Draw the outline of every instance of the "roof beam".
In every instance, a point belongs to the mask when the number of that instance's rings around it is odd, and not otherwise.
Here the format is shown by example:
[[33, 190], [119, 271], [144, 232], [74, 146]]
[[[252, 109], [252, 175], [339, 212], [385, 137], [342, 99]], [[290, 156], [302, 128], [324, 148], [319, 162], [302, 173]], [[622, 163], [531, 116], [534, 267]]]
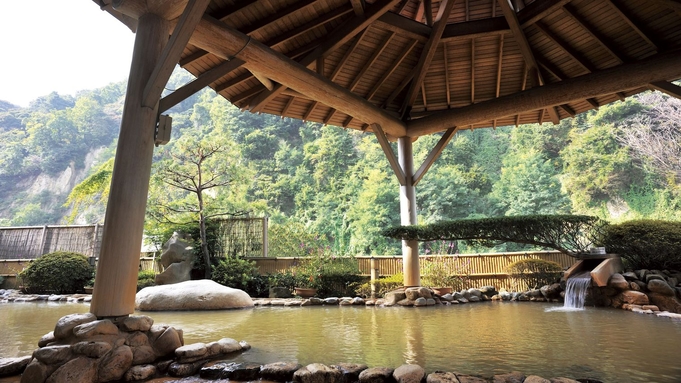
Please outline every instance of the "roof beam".
[[[330, 34], [328, 39], [311, 52], [300, 61], [301, 66], [307, 67], [317, 60], [318, 57], [324, 56], [337, 49], [352, 39], [359, 33], [367, 28], [371, 23], [390, 10], [399, 0], [378, 0], [368, 8], [363, 15], [350, 19]], [[260, 111], [266, 103], [272, 100], [284, 90], [284, 85], [277, 85], [273, 91], [265, 92], [258, 96], [250, 103], [249, 108], [254, 112]], [[371, 121], [364, 121], [370, 124]]]
[[240, 67], [243, 63], [243, 61], [238, 59], [232, 59], [234, 60], [224, 62], [207, 71], [194, 80], [179, 88], [170, 94], [161, 99], [159, 105], [159, 113], [162, 113], [166, 111], [207, 86], [216, 81], [230, 72]]
[[672, 83], [664, 81], [657, 82], [653, 82], [649, 85], [654, 89], [657, 90], [677, 99], [681, 99], [681, 87]]
[[198, 25], [192, 37], [192, 44], [225, 59], [235, 56], [245, 62], [244, 67], [257, 72], [268, 78], [308, 96], [326, 105], [367, 123], [379, 123], [387, 133], [395, 137], [403, 137], [406, 133], [405, 125], [386, 111], [378, 108], [369, 102], [292, 60], [278, 52], [208, 16], [204, 16], [203, 20]]
[[359, 16], [363, 15], [364, 13], [364, 1], [360, 0], [350, 0], [353, 9], [355, 14]]
[[436, 20], [428, 41], [424, 47], [416, 67], [414, 70], [415, 75], [409, 87], [401, 109], [403, 118], [407, 116], [411, 110], [426, 74], [439, 44], [443, 32], [447, 24], [448, 19], [456, 0], [446, 0], [445, 9], [440, 19]]
[[432, 0], [423, 0], [424, 6], [424, 12], [426, 20], [427, 25], [429, 26], [433, 26]]
[[518, 12], [518, 18], [523, 28], [533, 24], [556, 11], [561, 7], [570, 2], [572, 0], [545, 0], [541, 1], [535, 1]]
[[429, 153], [427, 157], [419, 168], [414, 174], [412, 182], [412, 186], [416, 186], [423, 177], [441, 154], [442, 152], [453, 137], [457, 130], [456, 128], [449, 128], [443, 135], [435, 146]]
[[679, 65], [679, 50], [674, 50], [667, 53], [655, 55], [643, 60], [626, 64], [570, 79], [498, 98], [461, 108], [443, 111], [424, 118], [407, 122], [408, 136], [415, 137], [448, 129], [452, 127], [460, 127], [480, 123], [494, 119], [568, 103], [618, 93], [623, 90], [640, 88], [654, 82], [681, 78], [681, 65]]
[[405, 174], [402, 168], [399, 163], [398, 159], [393, 150], [383, 130], [380, 125], [376, 124], [371, 125], [373, 132], [374, 132], [381, 147], [384, 152], [389, 163], [398, 180], [399, 184], [403, 186], [407, 184], [407, 179]]
[[201, 19], [210, 1], [211, 0], [189, 0], [184, 10], [177, 23], [169, 40], [164, 47], [160, 57], [144, 89], [142, 99], [142, 106], [151, 108], [155, 107], [159, 100], [165, 85], [166, 85], [175, 66], [179, 61], [182, 54], [196, 26]]

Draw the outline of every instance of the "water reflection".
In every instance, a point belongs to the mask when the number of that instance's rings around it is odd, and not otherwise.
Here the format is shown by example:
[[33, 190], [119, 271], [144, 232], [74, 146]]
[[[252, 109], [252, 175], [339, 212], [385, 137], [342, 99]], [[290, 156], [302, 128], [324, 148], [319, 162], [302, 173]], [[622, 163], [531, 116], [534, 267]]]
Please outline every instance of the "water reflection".
[[410, 364], [426, 365], [426, 354], [424, 344], [423, 328], [417, 324], [422, 322], [421, 314], [425, 311], [432, 311], [428, 308], [418, 310], [415, 313], [416, 322], [404, 327], [404, 334], [406, 342], [406, 347], [404, 351], [404, 355], [405, 363]]
[[[186, 343], [210, 341], [225, 337], [248, 341], [254, 348], [234, 360], [261, 363], [288, 361], [305, 364], [315, 362], [330, 364], [342, 362], [395, 367], [405, 363], [417, 363], [428, 371], [443, 370], [490, 376], [515, 370], [547, 377], [595, 378], [609, 382], [681, 382], [681, 366], [678, 362], [678, 342], [681, 337], [681, 322], [611, 309], [589, 308], [580, 312], [544, 312], [544, 308], [559, 306], [533, 303], [481, 303], [437, 308], [373, 308], [361, 307], [259, 308], [246, 310], [199, 312], [146, 312], [158, 323], [166, 323], [184, 329]], [[89, 311], [89, 306], [80, 304], [25, 303], [0, 305], [0, 357], [27, 355], [31, 353], [40, 337], [53, 329], [57, 319], [66, 314]]]

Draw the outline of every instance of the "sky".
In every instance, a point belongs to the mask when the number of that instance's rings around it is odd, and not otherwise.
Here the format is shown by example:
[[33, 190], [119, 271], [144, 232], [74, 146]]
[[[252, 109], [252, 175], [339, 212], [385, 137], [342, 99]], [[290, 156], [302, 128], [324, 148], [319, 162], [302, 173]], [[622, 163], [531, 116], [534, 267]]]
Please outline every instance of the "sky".
[[63, 95], [72, 95], [81, 90], [99, 88], [110, 83], [127, 79], [133, 50], [134, 34], [127, 27], [105, 11], [101, 11], [92, 0], [0, 0], [0, 82], [0, 99], [21, 106], [28, 106], [30, 101], [55, 91]]

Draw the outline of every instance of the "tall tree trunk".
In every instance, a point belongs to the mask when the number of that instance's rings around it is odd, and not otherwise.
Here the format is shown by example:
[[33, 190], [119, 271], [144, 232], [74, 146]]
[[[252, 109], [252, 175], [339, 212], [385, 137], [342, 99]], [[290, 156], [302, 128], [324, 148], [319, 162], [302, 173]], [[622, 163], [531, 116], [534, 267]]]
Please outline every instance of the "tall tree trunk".
[[211, 279], [211, 267], [210, 256], [207, 244], [207, 238], [205, 217], [203, 210], [204, 206], [201, 190], [197, 194], [199, 205], [199, 215], [200, 235], [202, 255], [203, 255], [205, 268], [204, 275], [204, 279]]

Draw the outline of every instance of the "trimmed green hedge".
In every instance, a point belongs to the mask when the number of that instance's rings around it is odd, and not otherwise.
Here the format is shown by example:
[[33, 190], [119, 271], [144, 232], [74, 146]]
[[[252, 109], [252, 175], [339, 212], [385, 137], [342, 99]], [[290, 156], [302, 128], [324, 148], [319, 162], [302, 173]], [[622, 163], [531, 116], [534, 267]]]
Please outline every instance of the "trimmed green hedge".
[[384, 236], [397, 239], [425, 241], [446, 240], [464, 240], [471, 245], [494, 246], [508, 242], [522, 243], [547, 248], [555, 249], [570, 255], [576, 255], [588, 252], [595, 238], [598, 238], [607, 223], [597, 217], [581, 215], [534, 215], [530, 216], [515, 216], [445, 221], [427, 225], [400, 226], [387, 229], [382, 232]]
[[31, 262], [28, 267], [19, 274], [25, 290], [30, 293], [75, 293], [83, 290], [86, 283], [91, 280], [95, 269], [90, 265], [86, 256], [78, 253], [68, 252], [53, 252], [55, 253], [46, 254]]
[[608, 226], [604, 232], [600, 244], [605, 247], [608, 252], [620, 255], [626, 262], [628, 267], [635, 269], [668, 269], [681, 271], [681, 222], [677, 222], [657, 220], [635, 220]]

